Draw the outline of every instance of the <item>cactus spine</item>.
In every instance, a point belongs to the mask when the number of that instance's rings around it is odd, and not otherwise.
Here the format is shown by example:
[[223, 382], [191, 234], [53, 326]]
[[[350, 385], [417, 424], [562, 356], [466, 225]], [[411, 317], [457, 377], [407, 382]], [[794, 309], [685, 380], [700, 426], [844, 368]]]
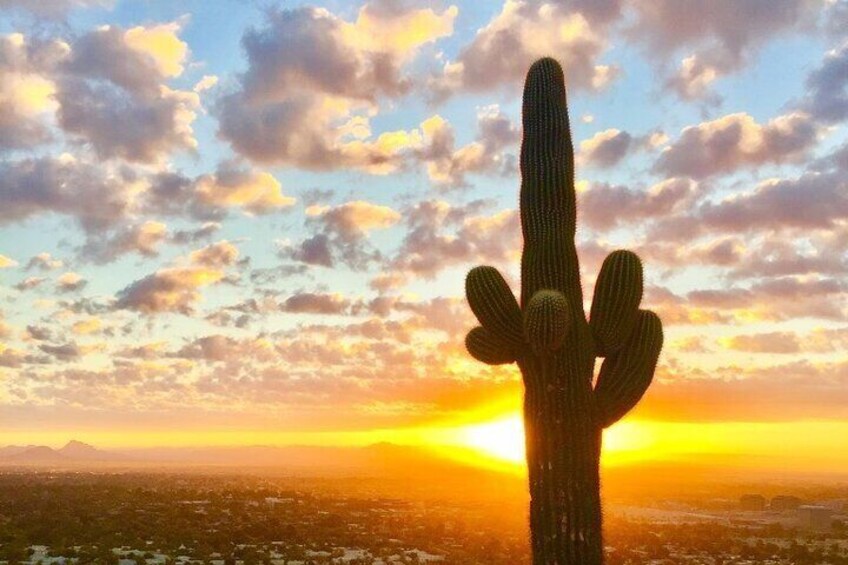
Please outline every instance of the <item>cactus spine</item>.
[[[529, 480], [531, 545], [534, 565], [601, 564], [603, 560], [599, 471], [602, 431], [625, 415], [641, 398], [651, 382], [663, 340], [661, 322], [653, 312], [638, 309], [643, 289], [641, 260], [633, 252], [616, 250], [605, 259], [596, 283], [589, 321], [586, 321], [575, 241], [576, 209], [573, 153], [562, 68], [554, 59], [544, 58], [532, 64], [526, 79], [523, 98], [523, 136], [520, 161], [521, 176], [520, 211], [524, 243], [521, 267], [521, 305], [495, 267], [483, 266], [472, 269], [465, 280], [468, 302], [481, 325], [469, 331], [465, 345], [473, 357], [491, 365], [517, 362], [524, 380], [524, 416]], [[593, 384], [595, 357], [604, 357], [597, 382]]]

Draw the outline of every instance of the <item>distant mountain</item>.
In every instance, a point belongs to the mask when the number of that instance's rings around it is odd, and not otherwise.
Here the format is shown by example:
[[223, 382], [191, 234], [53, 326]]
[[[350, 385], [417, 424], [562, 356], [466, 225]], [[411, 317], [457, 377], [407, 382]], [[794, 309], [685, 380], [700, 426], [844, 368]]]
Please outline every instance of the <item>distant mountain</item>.
[[33, 445], [21, 446], [15, 445], [9, 445], [11, 446], [0, 447], [0, 460], [12, 456], [30, 449], [38, 446]]
[[54, 449], [47, 446], [30, 445], [26, 446], [9, 446], [0, 448], [0, 465], [71, 465], [84, 463], [120, 461], [125, 459], [121, 455], [101, 450], [80, 441], [72, 440], [60, 449]]
[[68, 460], [58, 451], [46, 446], [30, 446], [22, 450], [15, 452], [7, 456], [2, 460], [7, 463], [18, 464], [44, 464], [63, 463]]
[[91, 445], [76, 440], [72, 440], [56, 452], [70, 459], [82, 461], [110, 461], [124, 458], [117, 454], [98, 449]]

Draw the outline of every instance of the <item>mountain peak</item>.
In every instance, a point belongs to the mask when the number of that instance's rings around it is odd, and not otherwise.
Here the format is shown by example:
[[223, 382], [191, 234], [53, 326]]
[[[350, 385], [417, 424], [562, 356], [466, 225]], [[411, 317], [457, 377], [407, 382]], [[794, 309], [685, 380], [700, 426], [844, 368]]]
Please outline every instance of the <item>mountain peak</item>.
[[73, 439], [66, 443], [60, 450], [60, 451], [80, 449], [92, 450], [96, 450], [96, 448], [89, 444]]
[[76, 459], [84, 459], [99, 458], [104, 455], [100, 450], [89, 444], [75, 440], [71, 440], [67, 444], [57, 451], [61, 454]]

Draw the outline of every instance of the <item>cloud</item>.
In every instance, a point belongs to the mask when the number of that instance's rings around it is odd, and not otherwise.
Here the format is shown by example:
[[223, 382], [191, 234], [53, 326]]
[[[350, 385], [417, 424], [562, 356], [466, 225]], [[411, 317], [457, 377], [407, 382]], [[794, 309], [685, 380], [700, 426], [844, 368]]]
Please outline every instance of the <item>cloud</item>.
[[715, 95], [710, 93], [709, 89], [715, 80], [728, 71], [723, 65], [718, 65], [704, 61], [702, 56], [696, 55], [690, 55], [682, 60], [676, 73], [666, 79], [666, 86], [673, 91], [684, 100], [690, 100], [705, 98], [716, 105], [721, 100]]
[[46, 279], [41, 277], [27, 277], [15, 285], [15, 288], [21, 292], [35, 288], [42, 284]]
[[29, 0], [0, 0], [0, 10], [17, 10], [30, 13], [35, 16], [53, 19], [60, 19], [64, 17], [72, 10], [93, 7], [106, 7], [113, 3], [109, 0], [39, 0], [35, 1]]
[[843, 327], [839, 328], [818, 328], [805, 333], [782, 331], [751, 334], [742, 334], [720, 339], [719, 344], [728, 349], [752, 353], [773, 354], [792, 354], [802, 352], [806, 354], [827, 353], [844, 351], [848, 346], [848, 328]]
[[818, 0], [750, 0], [740, 3], [730, 1], [706, 2], [695, 0], [636, 0], [631, 4], [635, 11], [635, 17], [624, 35], [646, 45], [657, 61], [665, 61], [669, 53], [688, 52], [676, 75], [665, 83], [683, 97], [688, 99], [708, 95], [708, 87], [717, 77], [741, 70], [761, 47], [776, 37], [794, 32], [812, 30], [820, 13], [822, 2]]
[[789, 332], [770, 332], [761, 334], [747, 335], [737, 335], [720, 340], [721, 344], [728, 349], [756, 353], [784, 354], [789, 353], [798, 353], [800, 349], [797, 336], [793, 333]]
[[65, 68], [70, 75], [83, 78], [104, 80], [132, 94], [151, 96], [156, 95], [162, 82], [168, 78], [181, 75], [189, 47], [178, 36], [181, 27], [176, 22], [145, 27], [139, 26], [126, 30], [117, 26], [102, 26], [81, 36], [73, 42]]
[[239, 168], [225, 162], [214, 175], [202, 175], [196, 180], [195, 189], [199, 203], [203, 206], [226, 208], [238, 207], [251, 214], [264, 214], [290, 207], [296, 202], [295, 198], [283, 194], [281, 185], [274, 176], [269, 173]]
[[57, 278], [56, 283], [57, 281], [56, 287], [59, 292], [73, 292], [81, 289], [87, 285], [87, 281], [80, 275], [74, 272], [66, 272]]
[[51, 41], [33, 40], [18, 32], [0, 36], [0, 151], [29, 149], [51, 140], [52, 136], [49, 126], [49, 117], [56, 108], [54, 97], [56, 86], [48, 73], [67, 52], [69, 48], [66, 43], [56, 40]]
[[143, 257], [156, 257], [159, 253], [159, 246], [166, 241], [168, 233], [167, 226], [163, 223], [151, 220], [139, 223], [120, 227], [114, 233], [104, 234], [96, 238], [89, 238], [81, 251], [83, 256], [98, 263], [108, 263], [123, 255], [130, 253], [136, 253]]
[[478, 31], [471, 43], [463, 47], [455, 60], [446, 64], [442, 74], [435, 79], [431, 85], [437, 98], [444, 98], [462, 91], [482, 92], [503, 86], [521, 84], [528, 67], [537, 58], [555, 54], [567, 71], [567, 81], [570, 88], [598, 90], [605, 87], [617, 74], [617, 68], [600, 64], [599, 59], [608, 46], [605, 34], [607, 24], [619, 15], [620, 2], [602, 2], [594, 7], [591, 2], [553, 3], [507, 0], [502, 9], [488, 24]]
[[104, 326], [102, 322], [99, 318], [91, 317], [76, 322], [71, 326], [71, 330], [74, 334], [81, 335], [87, 335], [100, 332]]
[[[727, 273], [734, 276], [749, 268], [755, 271], [790, 274], [795, 269], [820, 269], [824, 272], [837, 272], [841, 263], [845, 244], [848, 240], [848, 231], [844, 227], [848, 212], [848, 188], [845, 173], [837, 167], [831, 170], [807, 172], [799, 176], [764, 180], [749, 191], [741, 191], [718, 200], [707, 200], [689, 208], [686, 216], [659, 218], [646, 229], [647, 238], [655, 245], [677, 243], [683, 246], [701, 237], [713, 234], [726, 235], [730, 233], [747, 234], [746, 247], [760, 247], [759, 251], [752, 249], [745, 258], [745, 263], [737, 266], [740, 271]], [[794, 252], [785, 246], [779, 251], [775, 245], [779, 233], [793, 238], [799, 250]], [[768, 261], [777, 261], [770, 269], [761, 263], [767, 255], [771, 255]]]
[[42, 212], [54, 212], [75, 217], [86, 231], [97, 231], [119, 222], [129, 208], [132, 197], [132, 183], [135, 179], [130, 171], [122, 169], [112, 171], [108, 167], [81, 162], [70, 156], [63, 155], [58, 157], [43, 157], [0, 162], [0, 223], [19, 221]]
[[299, 245], [283, 250], [287, 255], [304, 263], [329, 267], [340, 261], [352, 268], [363, 269], [373, 260], [379, 259], [380, 255], [366, 242], [370, 232], [390, 228], [400, 220], [401, 214], [389, 207], [360, 200], [356, 200], [332, 207], [313, 205], [307, 208], [307, 225], [317, 226], [319, 232], [302, 241]]
[[241, 78], [239, 88], [219, 100], [215, 110], [219, 120], [219, 133], [240, 155], [262, 163], [290, 164], [303, 168], [318, 170], [353, 167], [384, 174], [397, 168], [397, 153], [414, 144], [417, 138], [402, 130], [384, 133], [372, 140], [368, 117], [376, 111], [380, 97], [396, 98], [407, 93], [412, 85], [402, 70], [421, 46], [451, 34], [457, 9], [451, 6], [441, 12], [379, 1], [364, 4], [354, 22], [348, 22], [323, 9], [308, 7], [269, 11], [264, 28], [250, 28], [241, 39], [248, 59], [248, 69]]
[[26, 270], [38, 269], [42, 271], [47, 271], [57, 269], [63, 267], [64, 263], [62, 260], [54, 258], [49, 252], [41, 252], [30, 259], [26, 266]]
[[192, 313], [195, 305], [202, 298], [199, 288], [220, 282], [224, 277], [223, 271], [202, 266], [164, 268], [134, 282], [119, 292], [117, 296], [116, 308], [133, 310], [146, 314], [155, 314], [167, 312], [175, 312], [188, 315]]
[[222, 268], [234, 265], [238, 259], [239, 255], [239, 251], [237, 247], [227, 240], [223, 240], [189, 253], [189, 260], [192, 264], [210, 268]]
[[53, 336], [52, 331], [48, 327], [32, 325], [28, 325], [26, 328], [27, 337], [33, 340], [38, 341], [53, 341]]
[[180, 244], [195, 243], [202, 240], [210, 238], [223, 226], [217, 222], [205, 222], [199, 227], [191, 229], [181, 230], [175, 231], [171, 237], [171, 241], [176, 244]]
[[278, 354], [272, 342], [259, 337], [251, 339], [238, 339], [221, 335], [211, 335], [198, 338], [187, 344], [174, 354], [177, 357], [214, 362], [225, 362], [229, 364], [239, 364], [239, 360], [248, 358], [257, 361], [272, 361], [278, 358]]
[[814, 146], [818, 136], [818, 127], [807, 113], [790, 113], [775, 118], [764, 125], [759, 124], [747, 113], [729, 114], [715, 120], [684, 128], [678, 139], [662, 152], [654, 167], [657, 172], [677, 176], [690, 176], [694, 178], [703, 178], [718, 174], [731, 172], [744, 167], [753, 167], [768, 163], [782, 163], [796, 161]]
[[[790, 275], [807, 275], [814, 274], [838, 276], [848, 273], [848, 257], [844, 252], [844, 244], [836, 237], [829, 241], [827, 237], [812, 235], [808, 239], [791, 241], [771, 240], [767, 238], [750, 247], [749, 252], [739, 257], [732, 265], [727, 265], [732, 268], [727, 272], [727, 278], [734, 279], [780, 277]], [[839, 236], [828, 232], [824, 232], [830, 235]]]
[[4, 255], [0, 254], [0, 269], [3, 269], [18, 266], [18, 262]]
[[840, 321], [845, 319], [848, 313], [846, 301], [846, 286], [841, 280], [828, 278], [801, 279], [793, 277], [776, 277], [762, 280], [747, 287], [731, 287], [720, 289], [702, 289], [690, 291], [686, 297], [690, 305], [700, 308], [711, 308], [721, 311], [729, 311], [740, 320], [778, 321], [799, 318], [816, 318]]
[[503, 210], [488, 216], [479, 214], [485, 202], [475, 201], [458, 207], [441, 200], [426, 200], [413, 205], [403, 213], [407, 232], [394, 258], [388, 263], [393, 272], [431, 278], [444, 269], [460, 264], [468, 264], [472, 262], [497, 263], [516, 258], [520, 247], [520, 230], [518, 213], [514, 210]]
[[633, 189], [602, 183], [591, 184], [589, 189], [579, 194], [581, 219], [594, 229], [607, 230], [618, 226], [623, 223], [638, 223], [650, 218], [674, 216], [692, 204], [698, 192], [698, 184], [687, 178], [671, 178], [658, 183], [646, 190]]
[[[765, 366], [723, 366], [708, 371], [684, 365], [676, 367], [660, 366], [658, 375], [638, 409], [641, 417], [678, 421], [787, 421], [803, 419], [846, 418], [847, 389], [845, 379], [847, 366], [845, 362], [831, 362], [817, 363], [806, 359]], [[740, 402], [729, 402], [728, 399], [744, 399]]]
[[79, 141], [88, 144], [103, 158], [118, 158], [145, 163], [161, 162], [174, 151], [196, 149], [192, 126], [200, 101], [197, 92], [175, 90], [164, 84], [168, 79], [182, 75], [189, 48], [178, 36], [182, 26], [177, 22], [143, 27], [139, 26], [126, 30], [116, 26], [103, 26], [80, 37], [72, 43], [69, 57], [57, 81], [58, 121], [63, 130]]
[[706, 202], [698, 210], [698, 218], [710, 229], [742, 232], [759, 229], [769, 229], [774, 230], [791, 228], [804, 229], [832, 229], [848, 216], [848, 180], [837, 173], [829, 174], [807, 173], [797, 178], [772, 179], [761, 182], [753, 192], [730, 196], [716, 203]]
[[804, 106], [813, 116], [827, 123], [838, 123], [848, 118], [848, 42], [845, 42], [841, 47], [828, 51], [821, 65], [811, 72], [806, 81], [806, 85], [808, 93]]
[[388, 207], [360, 200], [348, 202], [332, 208], [324, 209], [315, 209], [311, 215], [319, 219], [322, 224], [331, 232], [337, 234], [346, 241], [351, 241], [363, 238], [371, 231], [377, 229], [385, 229], [394, 225], [401, 217], [399, 213]]
[[477, 126], [478, 132], [475, 140], [456, 149], [454, 131], [448, 122], [437, 114], [421, 123], [423, 138], [422, 146], [417, 152], [418, 158], [426, 164], [429, 178], [439, 186], [450, 187], [462, 187], [467, 185], [465, 177], [468, 173], [499, 173], [504, 175], [516, 172], [517, 166], [515, 158], [506, 154], [504, 150], [518, 141], [519, 137], [518, 129], [497, 105], [479, 108], [477, 118]]
[[337, 315], [347, 313], [351, 304], [349, 300], [339, 294], [328, 294], [320, 293], [302, 292], [288, 297], [280, 306], [282, 311], [292, 313], [303, 313], [314, 314]]
[[614, 166], [623, 159], [634, 144], [634, 138], [627, 132], [612, 128], [597, 133], [591, 138], [580, 143], [579, 148], [578, 159], [583, 163], [591, 166], [606, 167]]
[[60, 125], [66, 132], [91, 145], [100, 157], [107, 158], [117, 157], [143, 163], [156, 163], [178, 150], [194, 150], [197, 146], [191, 125], [196, 116], [196, 110], [199, 106], [199, 99], [196, 93], [172, 90], [163, 84], [156, 94], [144, 97], [133, 97], [107, 83], [93, 84], [85, 81], [67, 80], [62, 83], [58, 93], [60, 104], [58, 115]]
[[75, 343], [67, 343], [61, 345], [41, 344], [37, 347], [42, 351], [62, 361], [72, 361], [81, 357], [86, 353]]

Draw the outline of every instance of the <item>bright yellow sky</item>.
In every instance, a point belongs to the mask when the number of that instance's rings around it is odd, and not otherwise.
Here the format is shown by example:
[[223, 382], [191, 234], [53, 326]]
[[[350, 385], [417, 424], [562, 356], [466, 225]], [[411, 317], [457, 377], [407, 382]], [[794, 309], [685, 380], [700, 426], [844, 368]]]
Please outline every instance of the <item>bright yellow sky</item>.
[[[604, 432], [603, 462], [606, 467], [638, 463], [687, 461], [769, 471], [838, 473], [848, 467], [848, 451], [844, 447], [844, 438], [848, 436], [848, 422], [830, 421], [688, 423], [626, 419]], [[465, 421], [406, 428], [356, 431], [290, 432], [252, 432], [241, 430], [211, 430], [200, 434], [196, 430], [152, 432], [95, 429], [71, 431], [32, 431], [28, 435], [33, 443], [61, 446], [70, 437], [79, 437], [102, 448], [263, 445], [362, 446], [382, 442], [431, 448], [442, 455], [469, 464], [512, 472], [522, 472], [524, 457], [522, 420], [518, 411], [498, 412], [502, 404], [469, 416]], [[14, 435], [0, 431], [0, 444], [12, 442]]]

